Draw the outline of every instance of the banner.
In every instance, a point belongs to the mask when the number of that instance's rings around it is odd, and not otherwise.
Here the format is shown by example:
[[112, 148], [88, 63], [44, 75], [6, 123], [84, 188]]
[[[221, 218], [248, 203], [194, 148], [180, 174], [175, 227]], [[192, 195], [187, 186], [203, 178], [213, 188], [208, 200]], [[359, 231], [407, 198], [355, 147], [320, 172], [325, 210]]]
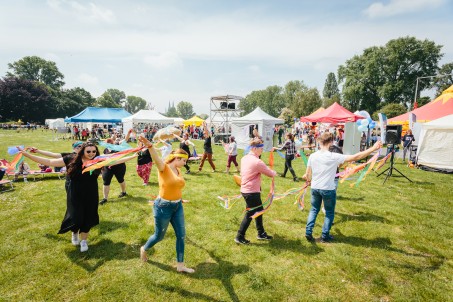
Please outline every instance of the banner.
[[381, 132], [381, 140], [384, 145], [385, 143], [386, 135], [387, 117], [384, 113], [378, 113], [380, 126]]
[[412, 130], [414, 126], [414, 124], [416, 121], [416, 116], [415, 114], [411, 112], [410, 114], [409, 112], [409, 129], [411, 129]]

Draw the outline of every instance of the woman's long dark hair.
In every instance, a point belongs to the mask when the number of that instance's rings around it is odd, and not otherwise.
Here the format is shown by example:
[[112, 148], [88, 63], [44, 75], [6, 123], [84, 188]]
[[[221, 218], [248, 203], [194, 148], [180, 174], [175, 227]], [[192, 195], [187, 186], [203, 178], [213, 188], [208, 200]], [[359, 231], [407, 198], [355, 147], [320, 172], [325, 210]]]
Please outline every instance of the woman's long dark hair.
[[71, 161], [68, 165], [67, 172], [68, 176], [71, 176], [75, 174], [78, 170], [82, 171], [82, 158], [84, 154], [84, 151], [86, 147], [95, 147], [96, 149], [96, 156], [100, 155], [99, 151], [96, 145], [90, 142], [86, 142], [81, 145], [81, 147], [77, 154]]

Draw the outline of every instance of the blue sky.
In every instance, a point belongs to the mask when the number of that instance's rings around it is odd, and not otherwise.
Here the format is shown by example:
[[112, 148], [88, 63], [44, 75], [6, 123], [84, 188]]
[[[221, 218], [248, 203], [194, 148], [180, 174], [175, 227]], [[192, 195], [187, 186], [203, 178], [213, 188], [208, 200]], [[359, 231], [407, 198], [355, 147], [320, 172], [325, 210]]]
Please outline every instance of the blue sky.
[[17, 0], [3, 3], [0, 13], [0, 33], [3, 38], [0, 49], [0, 75], [5, 76], [8, 64], [26, 56], [35, 55], [54, 61], [65, 76], [66, 88], [83, 87], [97, 97], [108, 88], [117, 88], [129, 95], [141, 96], [155, 106], [158, 111], [165, 112], [169, 102], [190, 101], [196, 113], [209, 113], [210, 97], [229, 94], [245, 96], [254, 90], [264, 89], [271, 85], [284, 86], [289, 80], [301, 80], [311, 87], [317, 87], [321, 93], [328, 73], [337, 71], [338, 66], [367, 47], [383, 45], [391, 39], [408, 36], [431, 40], [443, 46], [441, 64], [453, 62], [453, 23], [451, 17], [453, 10], [452, 0], [437, 0], [325, 1], [210, 1], [206, 0], [166, 1], [89, 1], [51, 0], [45, 1]]

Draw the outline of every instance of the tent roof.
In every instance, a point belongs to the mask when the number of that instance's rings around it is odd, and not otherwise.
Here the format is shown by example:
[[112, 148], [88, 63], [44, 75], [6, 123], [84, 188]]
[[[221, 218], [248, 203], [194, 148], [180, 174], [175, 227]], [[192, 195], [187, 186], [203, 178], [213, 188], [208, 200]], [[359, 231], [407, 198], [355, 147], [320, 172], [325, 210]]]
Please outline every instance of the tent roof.
[[424, 123], [422, 127], [424, 128], [435, 129], [452, 129], [453, 127], [453, 114], [449, 114], [451, 115], [448, 115], [430, 122]]
[[363, 118], [362, 116], [356, 115], [335, 102], [330, 106], [326, 109], [321, 111], [318, 110], [308, 116], [299, 118], [301, 122], [312, 122], [333, 123], [337, 123], [354, 122], [358, 120]]
[[204, 120], [195, 115], [195, 116], [191, 117], [193, 118], [188, 119], [183, 122], [185, 126], [189, 126], [193, 124], [197, 125], [195, 126], [200, 126], [204, 121]]
[[[448, 115], [453, 114], [453, 85], [447, 89], [439, 96], [435, 99], [429, 103], [410, 112], [416, 115], [417, 122], [423, 122], [435, 120], [444, 116]], [[389, 123], [403, 123], [408, 122], [409, 118], [409, 112], [395, 117], [388, 120]]]
[[110, 123], [121, 123], [121, 119], [131, 115], [123, 108], [106, 108], [88, 107], [82, 111], [78, 114], [72, 117], [65, 119], [65, 122], [89, 122]]
[[245, 121], [253, 123], [255, 121], [263, 121], [261, 120], [269, 121], [273, 122], [277, 124], [283, 124], [285, 120], [273, 117], [265, 112], [259, 107], [258, 106], [255, 110], [248, 114], [242, 117], [232, 119], [231, 122], [238, 121]]
[[310, 114], [311, 115], [315, 114], [316, 113], [324, 111], [326, 109], [323, 107], [321, 107], [319, 108]]
[[141, 110], [136, 113], [128, 117], [123, 118], [121, 122], [126, 122], [147, 123], [151, 122], [156, 123], [173, 123], [175, 119], [166, 117], [154, 110]]

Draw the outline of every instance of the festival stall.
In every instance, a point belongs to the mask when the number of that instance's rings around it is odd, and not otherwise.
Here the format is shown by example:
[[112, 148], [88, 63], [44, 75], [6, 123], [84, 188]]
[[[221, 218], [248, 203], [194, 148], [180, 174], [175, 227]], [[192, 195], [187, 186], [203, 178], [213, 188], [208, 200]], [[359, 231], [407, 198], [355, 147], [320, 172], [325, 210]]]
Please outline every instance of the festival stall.
[[154, 110], [141, 110], [136, 113], [130, 116], [122, 118], [123, 126], [123, 132], [126, 133], [133, 128], [133, 125], [141, 123], [148, 124], [156, 124], [154, 123], [168, 125], [174, 123], [174, 119], [166, 117]]
[[335, 102], [330, 106], [324, 110], [317, 110], [313, 113], [307, 116], [299, 118], [301, 122], [311, 122], [332, 123], [338, 123], [355, 122], [359, 119], [363, 119], [364, 117], [355, 114], [351, 112], [342, 106]]
[[231, 134], [235, 137], [237, 144], [238, 148], [245, 149], [249, 144], [251, 136], [251, 131], [253, 130], [253, 126], [257, 125], [259, 135], [263, 137], [264, 145], [264, 151], [270, 151], [273, 146], [273, 139], [274, 129], [275, 125], [280, 124], [284, 124], [284, 120], [282, 119], [275, 118], [263, 111], [261, 108], [257, 107], [256, 109], [247, 115], [239, 118], [235, 118], [231, 120]]
[[314, 122], [334, 124], [345, 124], [344, 140], [343, 151], [344, 154], [353, 154], [359, 151], [360, 143], [360, 138], [361, 132], [359, 131], [354, 123], [358, 120], [365, 119], [365, 117], [351, 112], [342, 106], [335, 102], [330, 106], [324, 110], [318, 110], [308, 116], [302, 117], [300, 119], [301, 122]]
[[417, 164], [422, 167], [424, 167], [428, 170], [453, 173], [453, 114], [422, 124], [422, 127], [418, 144], [417, 155]]
[[415, 114], [417, 122], [425, 122], [432, 121], [437, 119], [448, 115], [453, 114], [453, 85], [447, 89], [439, 96], [435, 99], [429, 103], [423, 106], [401, 115], [388, 119], [388, 124], [402, 124], [404, 125], [409, 123], [409, 114], [411, 113]]
[[64, 128], [65, 127], [65, 123], [63, 118], [59, 118], [55, 119], [47, 119], [46, 118], [45, 123], [49, 128], [50, 129]]
[[78, 114], [64, 120], [67, 123], [89, 123], [87, 122], [96, 123], [119, 123], [123, 120], [121, 119], [132, 115], [123, 108], [106, 108], [88, 107], [82, 111]]
[[197, 126], [198, 127], [202, 125], [204, 121], [204, 120], [200, 118], [197, 116], [193, 116], [192, 118], [188, 119], [183, 122], [184, 126], [187, 127], [193, 125]]

